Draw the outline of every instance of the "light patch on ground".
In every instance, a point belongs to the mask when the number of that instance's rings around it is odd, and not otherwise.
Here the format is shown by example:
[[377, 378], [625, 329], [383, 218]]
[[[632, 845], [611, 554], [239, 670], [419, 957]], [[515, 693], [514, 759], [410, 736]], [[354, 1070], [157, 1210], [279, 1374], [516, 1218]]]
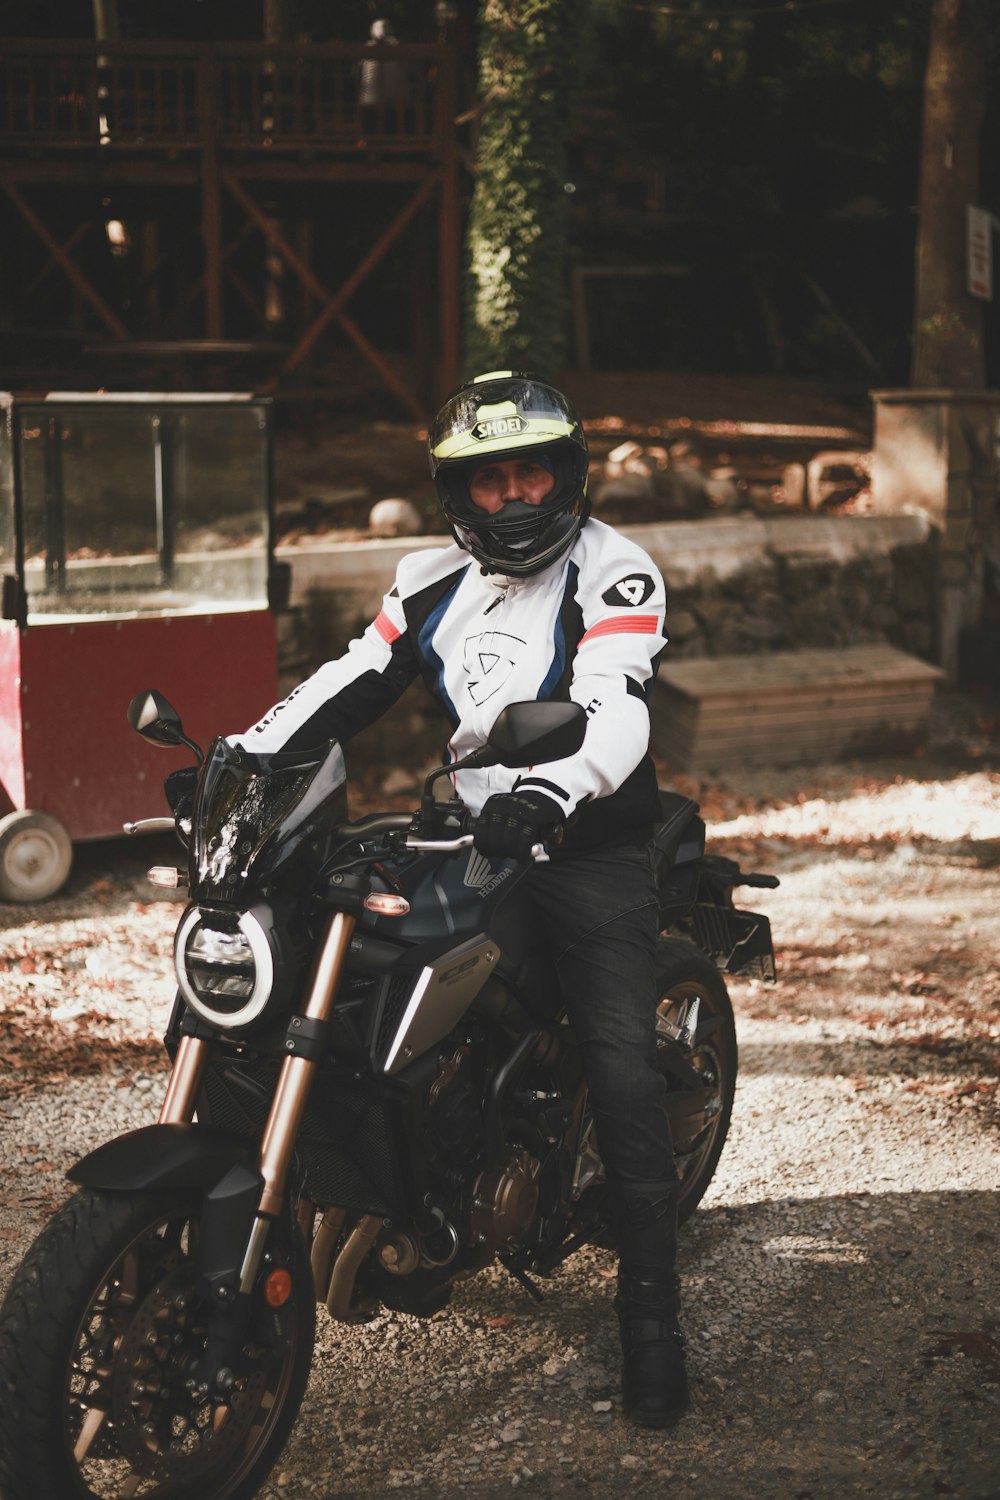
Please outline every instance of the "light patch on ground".
[[796, 803], [713, 823], [713, 838], [735, 838], [753, 836], [768, 838], [810, 839], [832, 844], [881, 839], [932, 839], [944, 842], [1000, 839], [1000, 774], [979, 771], [933, 782], [900, 779], [894, 784], [866, 791], [849, 787]]

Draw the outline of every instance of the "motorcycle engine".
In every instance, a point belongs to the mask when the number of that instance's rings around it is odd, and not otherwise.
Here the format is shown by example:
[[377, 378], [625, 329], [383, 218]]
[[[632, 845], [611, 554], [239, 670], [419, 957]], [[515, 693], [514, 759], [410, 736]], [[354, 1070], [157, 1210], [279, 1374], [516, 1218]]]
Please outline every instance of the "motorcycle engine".
[[469, 1226], [476, 1243], [503, 1246], [517, 1241], [527, 1232], [534, 1220], [538, 1209], [541, 1163], [522, 1148], [514, 1150], [506, 1167], [500, 1171], [481, 1173], [474, 1184]]
[[483, 1111], [485, 1081], [477, 1078], [476, 1063], [487, 1050], [465, 1042], [442, 1058], [437, 1077], [428, 1094], [428, 1123], [431, 1148], [430, 1171], [449, 1217], [466, 1243], [499, 1248], [522, 1239], [537, 1215], [541, 1163], [524, 1145], [514, 1145], [504, 1166], [482, 1167], [487, 1145]]

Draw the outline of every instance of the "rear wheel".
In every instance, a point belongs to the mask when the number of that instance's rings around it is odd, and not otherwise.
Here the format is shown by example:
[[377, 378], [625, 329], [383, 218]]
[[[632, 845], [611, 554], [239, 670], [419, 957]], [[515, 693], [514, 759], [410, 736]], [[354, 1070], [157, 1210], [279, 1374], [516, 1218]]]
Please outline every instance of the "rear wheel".
[[7, 1500], [176, 1500], [198, 1492], [217, 1500], [251, 1500], [278, 1457], [301, 1405], [311, 1362], [316, 1310], [308, 1254], [297, 1230], [288, 1260], [293, 1295], [281, 1310], [283, 1327], [263, 1319], [248, 1333], [248, 1362], [226, 1395], [207, 1396], [189, 1388], [191, 1369], [206, 1347], [208, 1313], [195, 1287], [199, 1204], [196, 1194], [112, 1193], [83, 1189], [56, 1214], [34, 1244], [11, 1285], [0, 1319], [0, 1488]]
[[659, 1066], [667, 1082], [667, 1101], [680, 1186], [678, 1216], [681, 1223], [691, 1216], [711, 1182], [728, 1134], [737, 1074], [737, 1047], [733, 1011], [725, 981], [716, 966], [692, 942], [661, 936], [657, 948], [657, 1049]]

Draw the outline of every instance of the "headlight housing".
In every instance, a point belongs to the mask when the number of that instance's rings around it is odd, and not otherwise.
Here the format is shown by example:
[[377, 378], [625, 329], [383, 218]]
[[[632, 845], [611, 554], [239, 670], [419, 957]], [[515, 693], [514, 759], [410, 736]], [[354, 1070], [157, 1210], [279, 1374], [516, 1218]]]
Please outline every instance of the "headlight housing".
[[254, 913], [220, 913], [193, 906], [183, 917], [176, 934], [174, 947], [175, 969], [179, 986], [189, 1006], [211, 1025], [224, 1029], [240, 1029], [257, 1019], [265, 1009], [274, 987], [274, 961], [267, 933]]

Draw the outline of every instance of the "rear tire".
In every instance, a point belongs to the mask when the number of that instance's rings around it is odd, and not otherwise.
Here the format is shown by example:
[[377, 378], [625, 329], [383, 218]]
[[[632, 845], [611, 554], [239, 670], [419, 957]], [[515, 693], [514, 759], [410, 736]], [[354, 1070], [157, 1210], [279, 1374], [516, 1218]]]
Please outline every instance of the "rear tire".
[[[695, 1068], [709, 1094], [704, 1119], [685, 1143], [675, 1139], [675, 1157], [680, 1183], [678, 1206], [679, 1223], [689, 1218], [708, 1189], [724, 1147], [729, 1127], [735, 1090], [738, 1060], [735, 1024], [731, 1001], [722, 974], [697, 946], [684, 939], [660, 937], [657, 947], [657, 1042], [661, 1068], [667, 1080], [668, 1095], [682, 1093], [684, 1087], [670, 1066], [672, 1053]], [[686, 1044], [671, 1037], [670, 1028], [683, 1028], [695, 1000], [699, 1004], [694, 1037]]]
[[297, 1229], [288, 1260], [294, 1294], [286, 1305], [285, 1344], [270, 1362], [240, 1378], [227, 1397], [200, 1401], [185, 1390], [186, 1366], [203, 1348], [206, 1317], [193, 1285], [199, 1201], [196, 1193], [106, 1192], [83, 1189], [71, 1198], [42, 1231], [15, 1276], [0, 1315], [0, 1488], [5, 1500], [108, 1500], [132, 1492], [147, 1500], [177, 1500], [198, 1492], [217, 1500], [251, 1500], [279, 1456], [302, 1402], [311, 1363], [316, 1303], [308, 1255]]

